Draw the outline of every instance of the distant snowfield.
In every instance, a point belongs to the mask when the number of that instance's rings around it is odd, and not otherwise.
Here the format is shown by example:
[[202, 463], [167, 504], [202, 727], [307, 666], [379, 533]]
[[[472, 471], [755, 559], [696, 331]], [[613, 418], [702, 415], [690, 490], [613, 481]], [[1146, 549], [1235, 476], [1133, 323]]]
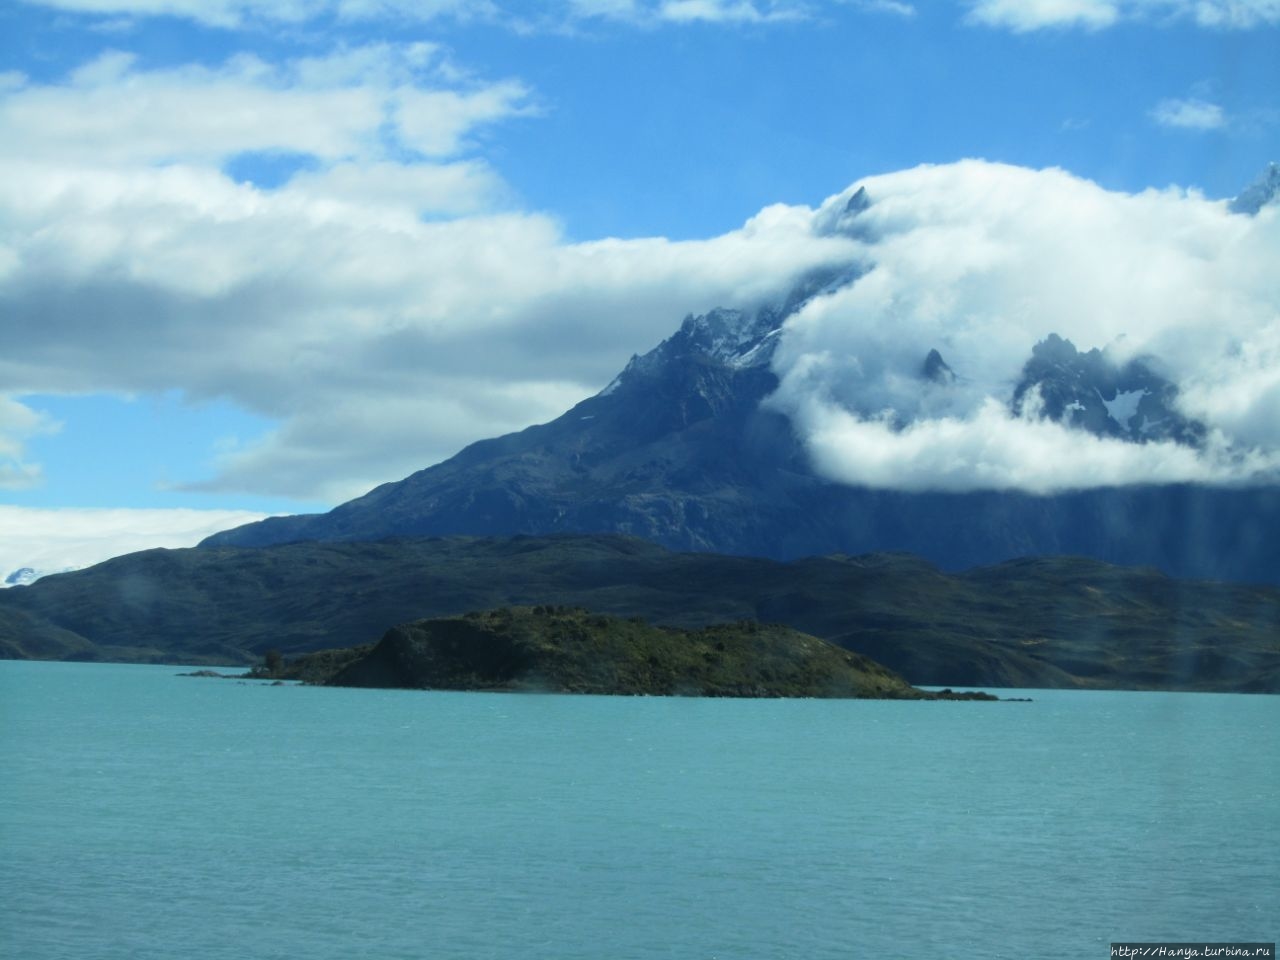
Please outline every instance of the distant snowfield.
[[120, 555], [147, 549], [191, 547], [214, 532], [265, 518], [265, 514], [247, 511], [180, 509], [103, 509], [81, 508], [48, 509], [0, 506], [0, 588], [27, 583], [44, 575], [86, 567]]

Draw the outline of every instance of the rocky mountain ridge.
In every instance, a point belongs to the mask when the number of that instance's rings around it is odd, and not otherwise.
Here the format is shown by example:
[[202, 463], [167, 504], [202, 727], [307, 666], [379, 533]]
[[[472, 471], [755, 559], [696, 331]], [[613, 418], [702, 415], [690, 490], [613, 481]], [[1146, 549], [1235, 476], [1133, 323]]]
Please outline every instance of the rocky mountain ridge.
[[1204, 425], [1178, 413], [1176, 405], [1178, 387], [1152, 370], [1148, 361], [1136, 358], [1118, 366], [1097, 348], [1082, 353], [1069, 341], [1053, 334], [1035, 346], [1012, 397], [1011, 408], [1015, 415], [1045, 417], [1098, 435], [1139, 443], [1165, 440], [1193, 447], [1202, 445], [1206, 432]]
[[[910, 492], [843, 486], [816, 474], [789, 418], [762, 403], [780, 384], [770, 362], [786, 320], [812, 298], [858, 278], [853, 268], [809, 276], [781, 303], [747, 310], [721, 309], [686, 318], [674, 335], [630, 362], [607, 387], [549, 423], [469, 446], [453, 457], [320, 515], [274, 518], [215, 535], [202, 546], [260, 546], [304, 540], [375, 540], [390, 536], [492, 535], [614, 532], [643, 537], [670, 548], [787, 559], [835, 552], [910, 551], [953, 571], [1027, 555], [1073, 553], [1116, 563], [1153, 565], [1173, 575], [1280, 583], [1280, 545], [1261, 531], [1280, 528], [1280, 485], [1236, 489], [1183, 484], [1099, 488], [1044, 496], [1015, 492]], [[1202, 441], [1204, 427], [1176, 411], [1177, 389], [1144, 358], [1117, 365], [1096, 348], [1084, 352], [1052, 334], [1034, 349], [1008, 402], [1016, 415], [1050, 417], [1079, 429], [1134, 443], [1167, 440], [1192, 446]], [[935, 347], [921, 346], [918, 376], [923, 388], [947, 389], [963, 377]]]
[[1257, 215], [1267, 204], [1275, 203], [1280, 196], [1280, 163], [1271, 162], [1255, 181], [1247, 187], [1230, 202], [1229, 208], [1232, 212], [1247, 215]]

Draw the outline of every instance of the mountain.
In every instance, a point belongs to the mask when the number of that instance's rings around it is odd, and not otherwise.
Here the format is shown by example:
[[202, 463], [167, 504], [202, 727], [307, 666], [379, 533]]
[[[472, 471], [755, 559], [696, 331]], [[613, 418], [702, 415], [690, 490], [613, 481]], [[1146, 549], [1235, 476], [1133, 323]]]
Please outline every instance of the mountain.
[[1098, 435], [1140, 443], [1165, 440], [1196, 447], [1202, 446], [1207, 431], [1201, 423], [1186, 418], [1176, 411], [1177, 386], [1153, 371], [1141, 358], [1117, 366], [1096, 348], [1081, 354], [1071, 342], [1053, 334], [1035, 346], [1013, 395], [1012, 408], [1017, 415], [1027, 415], [1034, 409], [1037, 414]]
[[305, 542], [261, 548], [215, 548], [145, 551], [35, 583], [21, 590], [0, 591], [0, 656], [210, 664], [253, 663], [271, 649], [287, 655], [373, 642], [395, 624], [505, 606], [563, 605], [685, 629], [745, 620], [780, 623], [871, 658], [919, 685], [1200, 689], [1280, 692], [1280, 589], [1172, 579], [1150, 569], [1116, 567], [1076, 556], [1022, 560], [950, 575], [910, 555], [829, 556], [788, 562], [700, 553], [674, 553], [636, 537], [564, 535], [549, 537], [407, 539], [378, 542]]
[[[788, 417], [762, 403], [780, 384], [770, 364], [785, 321], [813, 298], [857, 279], [856, 269], [809, 275], [785, 301], [753, 310], [719, 309], [686, 318], [676, 333], [643, 356], [635, 356], [611, 384], [550, 423], [473, 444], [448, 460], [378, 488], [325, 514], [273, 518], [211, 536], [201, 546], [261, 546], [300, 541], [370, 541], [391, 537], [615, 532], [642, 537], [669, 548], [787, 559], [833, 553], [909, 551], [951, 571], [1029, 555], [1074, 554], [1122, 564], [1150, 565], [1176, 576], [1280, 583], [1280, 541], [1267, 532], [1280, 528], [1280, 487], [1228, 488], [1182, 484], [1099, 488], [1044, 496], [1010, 491], [912, 492], [852, 487], [831, 482], [816, 472]], [[1166, 440], [1193, 446], [1203, 441], [1204, 426], [1175, 412], [1176, 388], [1145, 358], [1117, 366], [1096, 348], [1082, 352], [1069, 342], [1050, 334], [1029, 357], [1008, 404], [1022, 416], [1034, 402], [1037, 413], [1106, 436], [1136, 442]], [[921, 351], [917, 375], [921, 390], [953, 387], [965, 371], [954, 371], [936, 347]]]
[[1275, 201], [1280, 194], [1280, 163], [1272, 162], [1255, 181], [1230, 202], [1229, 208], [1232, 212], [1249, 215], [1257, 214], [1265, 206]]
[[7, 588], [17, 586], [24, 586], [34, 582], [43, 575], [31, 567], [22, 567], [15, 570], [5, 577], [0, 583], [0, 588]]
[[390, 536], [580, 532], [617, 532], [641, 536], [670, 547], [767, 555], [807, 553], [810, 537], [799, 536], [794, 549], [772, 547], [779, 529], [824, 484], [809, 473], [804, 454], [785, 417], [759, 406], [778, 384], [768, 362], [783, 319], [833, 279], [814, 276], [779, 308], [767, 307], [753, 313], [726, 308], [686, 319], [676, 334], [645, 355], [635, 357], [609, 386], [548, 424], [470, 446], [450, 460], [373, 491], [322, 516], [275, 518], [207, 538], [203, 545], [261, 545], [299, 540], [367, 540]]
[[23, 566], [11, 572], [0, 583], [0, 589], [30, 585], [40, 579], [54, 574], [71, 572], [80, 568], [73, 566], [65, 566], [54, 569], [47, 569], [28, 566]]

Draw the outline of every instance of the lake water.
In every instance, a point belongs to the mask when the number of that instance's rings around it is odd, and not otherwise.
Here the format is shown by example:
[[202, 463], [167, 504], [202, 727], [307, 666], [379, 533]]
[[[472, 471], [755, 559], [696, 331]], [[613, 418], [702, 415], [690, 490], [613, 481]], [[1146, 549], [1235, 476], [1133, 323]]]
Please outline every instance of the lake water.
[[338, 958], [592, 958], [1104, 958], [1111, 941], [1272, 941], [1280, 937], [1280, 697], [1032, 691], [1035, 703], [927, 703], [665, 699], [335, 690], [178, 678], [176, 668], [0, 661], [0, 956], [36, 960]]

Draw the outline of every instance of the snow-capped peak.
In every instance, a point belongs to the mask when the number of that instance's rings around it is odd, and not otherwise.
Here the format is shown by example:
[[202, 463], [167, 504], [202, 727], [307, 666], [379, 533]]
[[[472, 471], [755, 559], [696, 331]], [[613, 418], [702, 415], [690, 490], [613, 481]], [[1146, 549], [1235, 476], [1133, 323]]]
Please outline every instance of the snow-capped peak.
[[1113, 399], [1108, 400], [1102, 393], [1095, 389], [1110, 418], [1116, 422], [1122, 429], [1129, 430], [1133, 419], [1138, 413], [1139, 407], [1143, 398], [1150, 395], [1150, 391], [1146, 389], [1136, 389], [1128, 391], [1117, 391]]
[[854, 281], [863, 270], [858, 264], [844, 264], [814, 271], [802, 277], [780, 302], [765, 305], [753, 310], [720, 307], [703, 314], [687, 316], [676, 333], [644, 355], [634, 355], [621, 373], [597, 395], [606, 396], [615, 393], [632, 374], [650, 375], [658, 371], [673, 357], [694, 356], [712, 360], [736, 370], [769, 367], [785, 321], [812, 299]]
[[0, 584], [0, 588], [5, 588], [17, 586], [24, 586], [34, 582], [42, 575], [31, 567], [22, 567], [8, 574]]
[[690, 344], [708, 357], [727, 363], [731, 363], [756, 347], [763, 338], [776, 330], [777, 317], [770, 311], [763, 310], [753, 315], [739, 309], [717, 308], [706, 314], [686, 318], [681, 329]]
[[54, 569], [41, 569], [29, 566], [23, 566], [9, 573], [0, 583], [0, 589], [27, 586], [44, 577], [56, 574], [72, 572], [81, 568], [73, 566], [65, 566]]

